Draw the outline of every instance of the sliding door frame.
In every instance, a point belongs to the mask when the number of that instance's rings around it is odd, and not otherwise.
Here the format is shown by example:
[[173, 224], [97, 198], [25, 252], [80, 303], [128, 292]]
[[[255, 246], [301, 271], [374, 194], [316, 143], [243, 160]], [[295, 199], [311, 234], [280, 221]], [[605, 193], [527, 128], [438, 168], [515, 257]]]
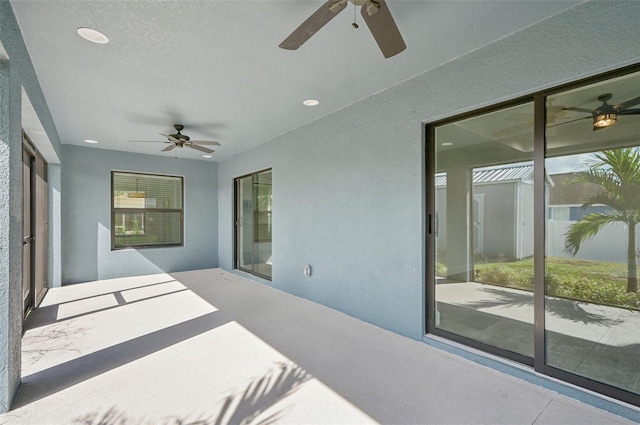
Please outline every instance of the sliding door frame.
[[[241, 195], [240, 185], [242, 179], [249, 177], [253, 178], [257, 175], [267, 172], [272, 172], [272, 168], [268, 168], [250, 173], [234, 178], [233, 186], [234, 188], [234, 211], [233, 220], [234, 224], [233, 251], [233, 264], [234, 268], [246, 273], [271, 281], [272, 277], [260, 273], [253, 267], [255, 258], [257, 256], [255, 243], [252, 244], [252, 266], [251, 270], [241, 266], [240, 255], [239, 250], [242, 245], [240, 239], [242, 237], [241, 232], [242, 225], [241, 212], [242, 208], [240, 195]], [[253, 227], [254, 236], [257, 231], [257, 211], [254, 204], [253, 209]], [[252, 187], [252, 199], [254, 198], [253, 189], [253, 184]]]
[[[425, 146], [425, 189], [424, 198], [426, 203], [425, 218], [426, 247], [425, 252], [425, 320], [426, 332], [510, 360], [530, 366], [537, 372], [617, 399], [636, 406], [640, 406], [640, 398], [638, 394], [548, 365], [546, 361], [545, 295], [546, 233], [546, 204], [545, 171], [546, 149], [546, 100], [548, 96], [612, 79], [636, 72], [640, 72], [640, 63], [606, 72], [547, 89], [509, 101], [424, 124]], [[436, 323], [435, 263], [436, 235], [438, 225], [435, 208], [435, 131], [437, 127], [531, 101], [534, 107], [534, 150], [533, 154], [534, 170], [534, 352], [533, 358], [515, 353], [437, 328]]]
[[534, 96], [530, 95], [518, 98], [447, 118], [431, 123], [425, 124], [426, 180], [425, 184], [426, 190], [425, 198], [427, 202], [426, 223], [426, 237], [427, 245], [425, 262], [426, 266], [426, 278], [425, 287], [426, 324], [427, 334], [433, 334], [470, 347], [529, 366], [534, 366], [534, 358], [500, 348], [460, 335], [436, 327], [435, 269], [436, 237], [439, 223], [435, 208], [435, 131], [437, 127], [504, 109], [533, 102]]
[[23, 317], [27, 316], [31, 311], [39, 306], [48, 289], [48, 248], [49, 244], [48, 225], [48, 188], [47, 165], [46, 161], [42, 155], [36, 148], [27, 134], [23, 131], [22, 135], [23, 159], [23, 176], [22, 180], [24, 201], [23, 221], [27, 221], [28, 226], [23, 231], [23, 287], [28, 279], [29, 292], [26, 299], [23, 295]]

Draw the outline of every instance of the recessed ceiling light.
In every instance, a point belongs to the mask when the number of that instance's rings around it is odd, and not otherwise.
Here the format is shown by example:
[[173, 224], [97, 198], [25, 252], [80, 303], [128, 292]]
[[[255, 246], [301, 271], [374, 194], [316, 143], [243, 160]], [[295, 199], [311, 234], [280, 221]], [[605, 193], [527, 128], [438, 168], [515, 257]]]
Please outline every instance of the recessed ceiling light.
[[98, 142], [99, 141], [89, 139], [85, 139], [84, 142], [90, 144], [97, 144]]
[[303, 103], [306, 106], [316, 106], [320, 103], [318, 100], [314, 99], [310, 99], [303, 101]]
[[77, 28], [77, 32], [80, 36], [89, 41], [100, 44], [105, 44], [109, 42], [108, 37], [102, 33], [96, 30], [89, 28], [83, 27]]
[[454, 144], [450, 142], [445, 142], [440, 145], [442, 146], [451, 146]]
[[201, 156], [205, 157], [203, 158], [212, 158], [212, 155], [206, 154]]

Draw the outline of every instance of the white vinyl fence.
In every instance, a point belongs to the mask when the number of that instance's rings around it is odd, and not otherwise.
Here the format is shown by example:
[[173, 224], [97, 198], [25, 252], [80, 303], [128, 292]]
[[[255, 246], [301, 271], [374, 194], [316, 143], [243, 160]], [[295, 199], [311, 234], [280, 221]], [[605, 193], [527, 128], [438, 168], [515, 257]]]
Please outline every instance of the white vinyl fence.
[[[601, 229], [599, 233], [594, 237], [583, 242], [579, 251], [574, 257], [564, 251], [565, 243], [565, 235], [569, 228], [576, 221], [563, 221], [549, 220], [547, 223], [547, 255], [558, 257], [573, 258], [586, 260], [605, 261], [623, 263], [627, 263], [627, 240], [628, 236], [626, 224], [619, 222], [608, 225]], [[640, 247], [640, 229], [636, 228], [636, 255]]]

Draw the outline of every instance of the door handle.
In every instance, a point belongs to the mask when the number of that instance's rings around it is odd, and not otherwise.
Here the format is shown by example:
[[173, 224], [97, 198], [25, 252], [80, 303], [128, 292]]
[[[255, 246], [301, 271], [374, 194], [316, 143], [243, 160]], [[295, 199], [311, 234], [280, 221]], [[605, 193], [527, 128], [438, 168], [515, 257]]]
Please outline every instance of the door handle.
[[23, 245], [26, 245], [30, 243], [32, 239], [32, 237], [30, 236], [25, 236], [23, 239]]

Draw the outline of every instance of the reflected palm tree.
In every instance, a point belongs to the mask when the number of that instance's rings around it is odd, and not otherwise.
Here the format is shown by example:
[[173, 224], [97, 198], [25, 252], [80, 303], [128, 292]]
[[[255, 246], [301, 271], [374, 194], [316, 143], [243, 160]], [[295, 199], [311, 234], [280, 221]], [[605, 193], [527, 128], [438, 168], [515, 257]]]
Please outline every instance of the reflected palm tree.
[[575, 182], [580, 182], [594, 184], [602, 188], [596, 195], [590, 196], [582, 206], [583, 210], [596, 204], [611, 207], [611, 211], [603, 213], [589, 213], [577, 222], [571, 225], [565, 236], [565, 252], [575, 256], [579, 250], [582, 242], [595, 236], [605, 225], [617, 222], [622, 222], [628, 225], [627, 256], [627, 292], [634, 293], [638, 291], [636, 240], [636, 226], [640, 221], [640, 151], [634, 148], [625, 148], [599, 152], [594, 154], [594, 159], [585, 170], [576, 173]]
[[104, 412], [94, 412], [75, 419], [73, 423], [77, 425], [274, 425], [282, 416], [284, 410], [278, 410], [263, 417], [267, 410], [299, 389], [302, 384], [311, 379], [311, 375], [298, 366], [284, 363], [279, 363], [277, 368], [271, 370], [265, 375], [250, 382], [242, 391], [231, 394], [219, 401], [217, 411], [212, 416], [204, 415], [192, 418], [168, 417], [158, 420], [149, 420], [142, 418], [130, 417], [124, 412], [113, 407]]

